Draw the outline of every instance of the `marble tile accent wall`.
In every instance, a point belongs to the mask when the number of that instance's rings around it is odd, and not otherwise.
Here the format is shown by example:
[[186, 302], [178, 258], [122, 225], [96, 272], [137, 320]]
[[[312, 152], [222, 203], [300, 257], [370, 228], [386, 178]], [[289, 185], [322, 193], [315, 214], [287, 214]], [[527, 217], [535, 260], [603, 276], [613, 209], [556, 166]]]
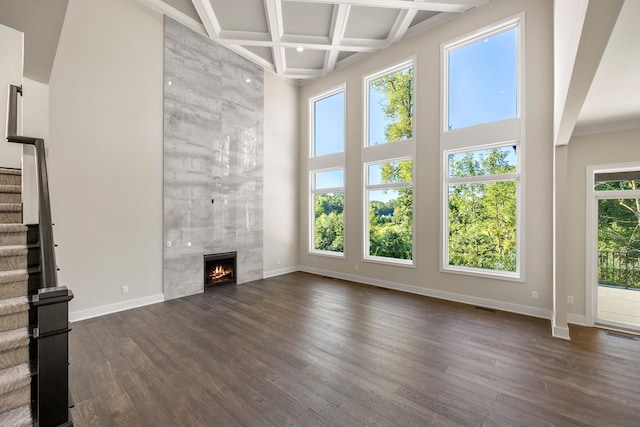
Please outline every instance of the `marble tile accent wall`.
[[169, 18], [165, 18], [164, 91], [164, 292], [166, 299], [177, 298], [203, 291], [203, 254], [237, 251], [237, 281], [241, 283], [263, 278], [263, 71], [258, 66]]

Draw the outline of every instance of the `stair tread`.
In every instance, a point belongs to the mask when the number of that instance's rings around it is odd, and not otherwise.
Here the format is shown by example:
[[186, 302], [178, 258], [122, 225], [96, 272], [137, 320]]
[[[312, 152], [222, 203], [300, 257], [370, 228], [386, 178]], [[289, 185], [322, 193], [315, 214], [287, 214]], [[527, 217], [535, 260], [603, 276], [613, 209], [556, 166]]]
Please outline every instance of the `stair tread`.
[[22, 204], [18, 203], [0, 203], [0, 212], [21, 212], [22, 210]]
[[9, 271], [0, 271], [0, 284], [9, 283], [20, 281], [28, 280], [29, 276], [29, 272], [26, 270], [11, 270]]
[[0, 186], [0, 193], [21, 193], [22, 191], [21, 185], [13, 185], [3, 184], [1, 185]]
[[29, 299], [25, 295], [20, 297], [16, 297], [4, 299], [0, 300], [0, 316], [1, 316], [23, 312], [28, 310], [29, 304]]
[[31, 409], [29, 405], [25, 405], [0, 414], [0, 425], [5, 426], [19, 427], [28, 426], [32, 426], [32, 422]]
[[26, 225], [22, 224], [0, 224], [0, 233], [15, 233], [26, 232], [28, 231], [28, 227]]
[[0, 351], [5, 351], [24, 346], [29, 345], [29, 333], [28, 328], [24, 327], [22, 328], [14, 329], [6, 331], [0, 332]]
[[17, 245], [13, 246], [4, 246], [0, 247], [0, 257], [3, 256], [17, 256], [26, 255], [28, 252], [28, 246], [26, 245]]
[[0, 394], [6, 393], [28, 385], [30, 383], [31, 375], [31, 371], [28, 363], [23, 363], [21, 364], [0, 370]]
[[21, 175], [21, 170], [19, 169], [4, 168], [0, 168], [0, 174], [13, 175]]

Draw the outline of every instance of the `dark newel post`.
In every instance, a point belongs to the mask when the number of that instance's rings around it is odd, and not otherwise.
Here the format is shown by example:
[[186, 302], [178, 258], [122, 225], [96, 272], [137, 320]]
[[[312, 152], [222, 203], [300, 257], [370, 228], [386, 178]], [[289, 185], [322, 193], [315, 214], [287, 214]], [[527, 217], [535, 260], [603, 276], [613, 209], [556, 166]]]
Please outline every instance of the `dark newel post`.
[[37, 358], [37, 372], [35, 377], [36, 383], [36, 396], [32, 396], [34, 403], [39, 427], [72, 426], [73, 424], [69, 415], [68, 358], [68, 334], [70, 330], [68, 322], [68, 304], [74, 295], [64, 287], [40, 289], [37, 295], [32, 296], [32, 305], [37, 312], [37, 327], [34, 331], [34, 335]]

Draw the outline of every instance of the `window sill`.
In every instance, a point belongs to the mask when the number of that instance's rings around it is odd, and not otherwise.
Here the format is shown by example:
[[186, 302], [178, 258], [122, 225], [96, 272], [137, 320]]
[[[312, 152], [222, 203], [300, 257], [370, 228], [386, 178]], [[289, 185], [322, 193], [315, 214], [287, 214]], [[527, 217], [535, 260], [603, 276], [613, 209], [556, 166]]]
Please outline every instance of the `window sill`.
[[414, 260], [394, 259], [395, 258], [365, 256], [362, 260], [364, 262], [374, 263], [381, 264], [397, 266], [402, 267], [415, 268]]
[[441, 273], [457, 274], [499, 280], [515, 282], [524, 282], [524, 276], [518, 272], [506, 272], [472, 268], [459, 267], [446, 265], [440, 268]]
[[336, 252], [317, 250], [311, 250], [307, 252], [310, 255], [315, 255], [327, 257], [331, 258], [344, 259], [345, 257], [344, 253], [342, 252]]

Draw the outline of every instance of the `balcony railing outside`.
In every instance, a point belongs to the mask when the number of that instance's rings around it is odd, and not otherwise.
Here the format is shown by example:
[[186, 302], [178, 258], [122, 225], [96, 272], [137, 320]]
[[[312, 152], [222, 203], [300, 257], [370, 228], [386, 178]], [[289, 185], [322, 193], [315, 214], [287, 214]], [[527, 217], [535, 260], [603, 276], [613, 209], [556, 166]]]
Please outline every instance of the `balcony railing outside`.
[[598, 254], [598, 274], [599, 284], [608, 285], [629, 289], [636, 289], [640, 290], [640, 253], [632, 253], [620, 251], [600, 251]]

